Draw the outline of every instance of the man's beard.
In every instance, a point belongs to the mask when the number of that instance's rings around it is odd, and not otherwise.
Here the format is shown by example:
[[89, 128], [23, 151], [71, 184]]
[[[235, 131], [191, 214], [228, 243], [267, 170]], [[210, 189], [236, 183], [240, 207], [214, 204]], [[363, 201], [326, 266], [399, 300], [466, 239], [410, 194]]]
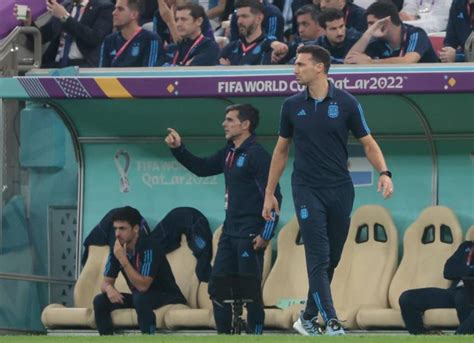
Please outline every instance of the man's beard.
[[254, 24], [253, 24], [246, 28], [245, 29], [243, 33], [240, 29], [239, 27], [239, 31], [240, 35], [242, 38], [246, 38], [248, 37], [254, 33], [256, 29], [256, 25]]

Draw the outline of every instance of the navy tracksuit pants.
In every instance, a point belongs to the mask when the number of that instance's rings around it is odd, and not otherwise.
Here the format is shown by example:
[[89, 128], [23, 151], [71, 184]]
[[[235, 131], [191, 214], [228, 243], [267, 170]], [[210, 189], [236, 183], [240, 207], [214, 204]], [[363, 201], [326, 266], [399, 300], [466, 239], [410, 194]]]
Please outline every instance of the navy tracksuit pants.
[[[216, 292], [216, 287], [213, 282], [213, 276], [223, 276], [233, 274], [252, 275], [256, 277], [260, 286], [262, 277], [264, 249], [255, 251], [253, 248], [253, 238], [242, 238], [230, 236], [223, 233], [220, 238], [209, 284], [209, 292], [211, 299], [215, 297]], [[247, 323], [250, 332], [256, 334], [262, 334], [265, 314], [264, 312], [261, 291], [259, 287], [259, 293], [256, 295], [257, 301], [246, 305], [247, 311]], [[217, 330], [219, 334], [230, 334], [232, 327], [232, 309], [230, 304], [220, 304], [213, 300], [213, 309]]]
[[307, 270], [309, 282], [309, 289], [305, 312], [305, 318], [312, 318], [320, 313], [325, 322], [337, 317], [333, 303], [330, 286], [334, 271], [340, 259], [345, 241], [347, 237], [350, 224], [350, 219], [354, 198], [354, 189], [351, 182], [338, 187], [312, 189], [308, 187], [293, 186], [293, 196], [296, 213], [304, 243]]
[[474, 334], [474, 309], [468, 303], [465, 287], [459, 287], [457, 288], [444, 289], [438, 288], [424, 288], [408, 290], [401, 294], [399, 301], [402, 316], [408, 331], [412, 334], [423, 334], [427, 332], [424, 326], [422, 316], [425, 311], [429, 309], [442, 308], [455, 308], [460, 324], [455, 334]]
[[107, 294], [103, 293], [99, 294], [95, 297], [93, 302], [96, 325], [100, 335], [112, 335], [114, 331], [111, 315], [112, 311], [117, 309], [132, 308], [136, 309], [139, 328], [143, 334], [151, 334], [155, 333], [156, 327], [156, 318], [153, 310], [168, 304], [182, 303], [177, 297], [168, 295], [154, 290], [150, 290], [146, 292], [121, 293], [124, 297], [123, 304], [113, 303], [109, 300]]

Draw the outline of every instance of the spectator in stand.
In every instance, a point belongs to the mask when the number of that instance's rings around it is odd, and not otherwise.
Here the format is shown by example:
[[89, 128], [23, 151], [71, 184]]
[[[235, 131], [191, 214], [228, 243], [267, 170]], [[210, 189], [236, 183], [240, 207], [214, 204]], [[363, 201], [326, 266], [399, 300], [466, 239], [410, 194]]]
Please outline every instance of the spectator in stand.
[[177, 7], [175, 16], [176, 22], [176, 27], [180, 38], [178, 43], [168, 45], [167, 50], [167, 64], [178, 66], [212, 66], [217, 65], [220, 51], [218, 44], [213, 40], [211, 40], [203, 35], [201, 29], [204, 19], [206, 15], [203, 7], [194, 3], [187, 3]]
[[353, 28], [358, 31], [362, 33], [367, 29], [367, 23], [365, 19], [365, 10], [359, 6], [355, 5], [349, 0], [320, 0], [320, 6], [321, 10], [332, 8], [340, 10], [344, 13], [344, 17], [347, 28]]
[[453, 0], [449, 13], [448, 25], [446, 35], [444, 42], [445, 47], [440, 52], [440, 58], [442, 62], [461, 62], [465, 60], [464, 51], [464, 46], [470, 34], [472, 34], [474, 25], [474, 0]]
[[[268, 38], [283, 41], [284, 25], [284, 19], [282, 14], [280, 10], [274, 5], [262, 0], [258, 0], [262, 3], [264, 10], [264, 19], [262, 25], [262, 31], [266, 34]], [[230, 41], [235, 41], [239, 39], [240, 30], [237, 21], [237, 16], [235, 10], [232, 16], [231, 21]], [[235, 8], [237, 8], [236, 5], [235, 3]]]
[[262, 28], [262, 24], [264, 17], [264, 6], [259, 0], [239, 0], [236, 4], [236, 14], [239, 31], [241, 38], [230, 43], [222, 50], [219, 61], [220, 65], [258, 65], [269, 64], [277, 62], [287, 53], [288, 48], [286, 44], [279, 42], [263, 33]]
[[113, 14], [113, 24], [117, 31], [108, 36], [102, 44], [99, 67], [151, 67], [161, 65], [164, 60], [164, 52], [161, 41], [157, 34], [144, 29], [139, 25], [141, 9], [142, 4], [141, 0], [117, 0]]
[[289, 48], [288, 54], [282, 62], [287, 63], [293, 64], [296, 56], [296, 51], [299, 46], [303, 45], [307, 42], [312, 42], [316, 40], [321, 36], [324, 35], [324, 31], [321, 27], [319, 23], [319, 18], [320, 12], [317, 6], [313, 4], [308, 4], [298, 9], [295, 14], [295, 18], [298, 25], [298, 35], [293, 41], [288, 44]]
[[400, 17], [404, 23], [419, 27], [425, 30], [427, 34], [431, 33], [445, 31], [447, 26], [449, 10], [452, 0], [437, 1], [429, 0], [404, 0], [403, 8], [400, 12]]
[[[353, 3], [365, 9], [366, 9], [373, 3], [377, 1], [378, 0], [353, 0]], [[391, 0], [391, 2], [395, 4], [399, 12], [402, 8], [404, 3], [404, 0]], [[431, 1], [433, 0], [429, 0]], [[441, 0], [443, 1], [445, 0]]]
[[352, 48], [346, 56], [345, 63], [354, 64], [385, 64], [390, 63], [394, 64], [417, 63], [430, 63], [439, 61], [434, 51], [430, 41], [426, 33], [423, 29], [402, 23], [397, 9], [393, 3], [387, 0], [380, 0], [370, 5], [366, 12], [367, 20], [369, 27], [359, 40]]
[[362, 35], [361, 33], [352, 28], [346, 28], [344, 20], [344, 14], [340, 10], [334, 9], [329, 9], [322, 11], [319, 17], [319, 24], [324, 30], [325, 34], [317, 39], [316, 41], [306, 43], [322, 46], [331, 53], [331, 63], [340, 64], [344, 63], [345, 57], [354, 44], [359, 40]]
[[[43, 43], [50, 43], [43, 54], [42, 63], [42, 67], [49, 68], [59, 68], [68, 66], [91, 67], [97, 66], [99, 58], [100, 46], [104, 38], [112, 32], [112, 18], [113, 4], [108, 0], [78, 0], [72, 1], [68, 0], [61, 4], [56, 0], [48, 0], [46, 3], [47, 9], [52, 17], [45, 25], [40, 28]], [[32, 25], [31, 11], [28, 12], [24, 25], [28, 26]], [[16, 6], [14, 10], [14, 15], [16, 15]]]
[[[155, 13], [153, 20], [153, 31], [158, 34], [165, 45], [172, 43], [176, 43], [179, 41], [180, 37], [176, 27], [175, 12], [178, 0], [157, 0], [158, 5], [158, 9]], [[207, 16], [207, 14], [204, 18], [203, 23], [201, 28], [203, 35], [211, 40], [215, 40], [214, 37], [214, 32]]]

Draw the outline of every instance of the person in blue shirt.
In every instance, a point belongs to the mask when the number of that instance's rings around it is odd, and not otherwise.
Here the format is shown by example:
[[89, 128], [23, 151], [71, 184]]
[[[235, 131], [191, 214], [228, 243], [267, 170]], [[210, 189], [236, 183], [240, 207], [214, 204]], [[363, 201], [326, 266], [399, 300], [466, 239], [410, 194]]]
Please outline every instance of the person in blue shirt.
[[201, 28], [206, 15], [203, 7], [197, 4], [191, 3], [187, 3], [177, 7], [175, 16], [176, 28], [180, 38], [177, 44], [169, 44], [167, 48], [166, 59], [167, 65], [184, 66], [213, 66], [217, 64], [220, 51], [218, 44], [213, 40], [211, 40], [203, 35]]
[[343, 12], [344, 18], [345, 23], [347, 28], [352, 28], [362, 33], [367, 29], [367, 22], [365, 19], [365, 10], [361, 7], [353, 4], [351, 0], [320, 0], [320, 6], [321, 10], [329, 9], [330, 8], [337, 9]]
[[317, 40], [321, 36], [325, 34], [319, 23], [320, 10], [313, 4], [308, 4], [298, 9], [294, 15], [294, 18], [297, 24], [297, 30], [298, 34], [288, 45], [288, 53], [282, 61], [279, 62], [286, 63], [294, 64], [297, 49], [300, 45]]
[[[180, 38], [180, 34], [178, 33], [176, 25], [175, 10], [177, 6], [177, 0], [157, 0], [158, 5], [158, 10], [155, 12], [153, 20], [153, 31], [159, 35], [165, 45], [179, 42]], [[209, 39], [215, 41], [214, 32], [210, 23], [209, 18], [205, 14], [201, 28], [202, 34]]]
[[[460, 324], [455, 333], [461, 335], [474, 334], [474, 304], [469, 304], [468, 298], [468, 291], [473, 292], [472, 287], [469, 291], [465, 283], [465, 278], [474, 278], [474, 241], [464, 241], [455, 252], [446, 262], [444, 268], [444, 278], [452, 281], [451, 287], [445, 289], [433, 287], [425, 288], [411, 289], [402, 293], [399, 299], [401, 313], [406, 327], [409, 332], [416, 335], [431, 333], [424, 327], [422, 314], [427, 310], [441, 308], [452, 308], [456, 309], [457, 316]], [[471, 299], [474, 299], [474, 295], [471, 294]]]
[[262, 24], [264, 16], [264, 6], [257, 0], [238, 0], [235, 6], [240, 36], [241, 38], [226, 45], [222, 51], [219, 60], [220, 65], [261, 65], [270, 64], [279, 60], [286, 54], [288, 49], [287, 45], [265, 35], [262, 30]]
[[[279, 8], [274, 5], [265, 1], [263, 2], [264, 14], [264, 19], [262, 23], [262, 30], [269, 38], [280, 41], [283, 41], [284, 25], [284, 19], [282, 14]], [[235, 10], [232, 16], [230, 27], [231, 27], [231, 31], [229, 40], [232, 41], [238, 40], [240, 33], [236, 12]]]
[[348, 92], [338, 89], [327, 79], [330, 66], [330, 53], [320, 46], [307, 45], [298, 48], [294, 72], [298, 83], [308, 88], [284, 100], [281, 111], [279, 137], [273, 152], [262, 214], [265, 219], [270, 218], [272, 211], [279, 213], [278, 203], [273, 194], [288, 160], [291, 141], [294, 140], [294, 159], [292, 179], [292, 186], [294, 205], [304, 244], [309, 285], [309, 291], [305, 309], [293, 326], [295, 330], [304, 335], [321, 335], [321, 330], [317, 318], [319, 312], [325, 322], [327, 335], [343, 335], [344, 331], [334, 308], [330, 286], [334, 271], [340, 259], [349, 228], [354, 198], [354, 188], [348, 169], [348, 145], [349, 130], [362, 145], [368, 160], [380, 174], [377, 191], [383, 191], [384, 198], [391, 197], [393, 190], [391, 176], [381, 150], [371, 134], [366, 122], [361, 104]]
[[453, 0], [450, 10], [447, 29], [444, 43], [445, 47], [440, 52], [440, 58], [441, 62], [461, 62], [465, 60], [464, 51], [464, 46], [469, 35], [473, 32], [474, 22], [474, 0]]
[[106, 37], [101, 48], [99, 63], [99, 67], [153, 67], [163, 64], [164, 58], [164, 52], [161, 40], [155, 33], [143, 29], [139, 24], [141, 9], [141, 0], [117, 0], [113, 14], [113, 23], [117, 31]]
[[[202, 158], [193, 155], [182, 143], [181, 136], [173, 129], [168, 129], [169, 133], [165, 140], [170, 148], [173, 155], [180, 163], [193, 173], [199, 176], [209, 176], [223, 173], [225, 178], [225, 220], [214, 263], [209, 284], [209, 293], [213, 301], [214, 315], [218, 333], [225, 334], [231, 333], [232, 312], [229, 304], [222, 304], [216, 301], [217, 285], [214, 281], [216, 277], [236, 274], [253, 276], [261, 284], [264, 250], [272, 238], [277, 221], [275, 215], [266, 221], [260, 216], [270, 163], [270, 154], [257, 142], [257, 138], [254, 132], [259, 122], [259, 111], [251, 105], [245, 104], [237, 104], [227, 107], [223, 126], [227, 144], [213, 155]], [[247, 303], [249, 332], [255, 334], [262, 334], [265, 314], [263, 308], [260, 287], [255, 302]], [[278, 186], [275, 185], [275, 197], [280, 204], [282, 198]]]
[[[116, 309], [132, 308], [136, 309], [139, 328], [143, 334], [154, 334], [156, 329], [156, 319], [153, 310], [169, 304], [185, 304], [186, 300], [175, 281], [172, 271], [164, 253], [146, 232], [140, 228], [142, 217], [138, 210], [130, 206], [126, 206], [113, 210], [112, 219], [116, 239], [114, 245], [110, 247], [110, 253], [105, 267], [104, 278], [101, 287], [101, 293], [94, 298], [93, 304], [95, 320], [100, 335], [112, 335], [114, 330], [110, 312]], [[120, 271], [123, 275], [132, 293], [121, 293], [115, 287], [115, 283]]]
[[379, 0], [368, 7], [366, 11], [367, 20], [369, 27], [363, 34], [357, 43], [356, 42], [352, 48], [346, 56], [345, 63], [353, 64], [390, 63], [404, 64], [409, 63], [427, 63], [440, 62], [426, 33], [423, 29], [402, 23], [395, 5], [391, 1], [385, 0]]
[[354, 44], [359, 40], [362, 34], [354, 29], [346, 27], [344, 20], [344, 13], [335, 9], [326, 9], [319, 15], [319, 24], [324, 30], [325, 34], [313, 42], [308, 42], [305, 44], [312, 44], [322, 46], [330, 52], [331, 56], [331, 63], [336, 64], [343, 64], [345, 57]]

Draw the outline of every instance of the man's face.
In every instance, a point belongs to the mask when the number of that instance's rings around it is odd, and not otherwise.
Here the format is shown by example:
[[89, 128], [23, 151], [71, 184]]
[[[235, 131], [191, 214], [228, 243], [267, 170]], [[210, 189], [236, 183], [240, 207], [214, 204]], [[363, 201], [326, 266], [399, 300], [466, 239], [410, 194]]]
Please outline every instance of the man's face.
[[335, 8], [333, 9], [343, 10], [344, 7], [346, 3], [346, 0], [321, 0], [320, 2], [320, 6], [322, 10], [329, 8]]
[[302, 40], [315, 40], [323, 34], [323, 30], [319, 25], [319, 24], [314, 21], [309, 13], [297, 16], [298, 33]]
[[198, 18], [195, 20], [191, 15], [191, 11], [187, 9], [185, 10], [181, 10], [177, 11], [175, 17], [177, 30], [181, 38], [190, 38], [197, 34], [201, 29], [202, 18]]
[[251, 12], [250, 7], [244, 7], [237, 9], [237, 21], [239, 33], [242, 37], [247, 37], [254, 33], [259, 25], [261, 25], [262, 17], [261, 13], [256, 15]]
[[113, 14], [113, 25], [119, 30], [131, 23], [132, 21], [137, 20], [138, 16], [137, 11], [131, 10], [128, 6], [128, 0], [117, 0]]
[[246, 121], [241, 122], [238, 116], [239, 113], [238, 110], [232, 110], [227, 113], [223, 122], [222, 125], [223, 126], [226, 140], [234, 141], [242, 135], [245, 131], [245, 127], [247, 127]]
[[127, 244], [127, 245], [133, 241], [138, 235], [138, 224], [133, 227], [131, 225], [128, 221], [124, 221], [118, 220], [113, 222], [113, 224], [115, 232], [115, 236], [121, 245]]
[[346, 28], [345, 23], [343, 18], [341, 18], [330, 22], [326, 22], [326, 28], [325, 33], [328, 40], [331, 44], [332, 45], [339, 45], [343, 43], [345, 39], [346, 33]]
[[[391, 21], [389, 20], [380, 30], [380, 32], [383, 34], [380, 36], [377, 37], [383, 39], [388, 36], [388, 32], [390, 29], [391, 25]], [[379, 19], [372, 15], [367, 15], [367, 21], [368, 27], [370, 27], [375, 24], [374, 23], [378, 21]]]
[[295, 63], [294, 72], [297, 81], [300, 85], [307, 86], [317, 78], [321, 73], [324, 69], [324, 65], [321, 63], [317, 63], [312, 57], [311, 53], [298, 53]]

